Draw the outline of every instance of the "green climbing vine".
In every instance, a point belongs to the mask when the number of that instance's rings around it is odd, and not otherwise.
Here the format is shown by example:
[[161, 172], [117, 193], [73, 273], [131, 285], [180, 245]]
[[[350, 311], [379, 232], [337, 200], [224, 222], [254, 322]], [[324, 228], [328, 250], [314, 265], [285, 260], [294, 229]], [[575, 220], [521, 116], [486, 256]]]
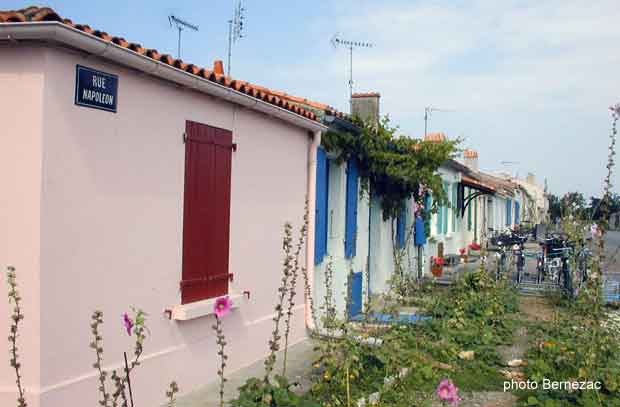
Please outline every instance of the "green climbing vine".
[[447, 204], [448, 198], [444, 190], [438, 168], [449, 159], [453, 157], [457, 151], [460, 139], [437, 142], [414, 139], [398, 134], [398, 127], [393, 127], [390, 123], [389, 117], [385, 116], [376, 126], [354, 118], [355, 124], [361, 129], [360, 133], [329, 131], [323, 137], [322, 144], [330, 153], [335, 154], [337, 162], [345, 162], [352, 158], [357, 160], [362, 188], [366, 192], [370, 191], [380, 198], [384, 219], [395, 218], [410, 198], [415, 197], [421, 201], [423, 196], [420, 192], [421, 186], [432, 195], [433, 209], [443, 204]]

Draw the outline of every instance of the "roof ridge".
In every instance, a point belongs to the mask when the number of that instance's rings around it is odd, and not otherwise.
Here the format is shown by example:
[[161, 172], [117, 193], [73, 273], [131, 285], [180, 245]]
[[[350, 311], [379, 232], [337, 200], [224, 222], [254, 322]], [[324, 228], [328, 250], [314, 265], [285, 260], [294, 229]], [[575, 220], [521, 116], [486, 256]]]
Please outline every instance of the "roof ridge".
[[[85, 24], [78, 24], [67, 18], [63, 18], [50, 7], [31, 6], [23, 9], [0, 11], [0, 23], [12, 23], [35, 22], [55, 21], [94, 36], [152, 59], [177, 68], [194, 75], [233, 89], [237, 91], [294, 113], [311, 120], [319, 122], [316, 113], [299, 105], [303, 102], [293, 102], [298, 97], [292, 97], [288, 94], [227, 76], [217, 74], [212, 70], [189, 63], [165, 53], [161, 54], [155, 49], [144, 48], [141, 44], [127, 41], [124, 37], [113, 36], [104, 31], [96, 30]], [[318, 102], [313, 102], [306, 99], [308, 106], [319, 105]]]

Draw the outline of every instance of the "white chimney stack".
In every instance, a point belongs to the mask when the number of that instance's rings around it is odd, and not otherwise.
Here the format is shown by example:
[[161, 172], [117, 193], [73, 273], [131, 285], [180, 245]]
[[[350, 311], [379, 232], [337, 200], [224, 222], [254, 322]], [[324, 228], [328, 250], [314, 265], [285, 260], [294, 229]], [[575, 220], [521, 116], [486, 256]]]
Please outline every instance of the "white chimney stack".
[[478, 157], [478, 152], [474, 150], [468, 149], [463, 152], [464, 158], [464, 162], [466, 166], [473, 170], [477, 171], [479, 170]]

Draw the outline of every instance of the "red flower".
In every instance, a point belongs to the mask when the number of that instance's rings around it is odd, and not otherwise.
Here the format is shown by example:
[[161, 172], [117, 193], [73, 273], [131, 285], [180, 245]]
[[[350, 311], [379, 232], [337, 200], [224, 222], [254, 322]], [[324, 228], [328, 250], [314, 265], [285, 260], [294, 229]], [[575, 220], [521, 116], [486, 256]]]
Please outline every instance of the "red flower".
[[460, 247], [459, 252], [461, 255], [462, 256], [465, 254], [466, 250], [465, 248], [461, 248]]
[[475, 242], [474, 242], [470, 244], [469, 247], [472, 250], [477, 251], [481, 249], [481, 245]]
[[433, 260], [434, 264], [438, 266], [444, 266], [446, 263], [445, 259], [441, 257], [434, 257]]

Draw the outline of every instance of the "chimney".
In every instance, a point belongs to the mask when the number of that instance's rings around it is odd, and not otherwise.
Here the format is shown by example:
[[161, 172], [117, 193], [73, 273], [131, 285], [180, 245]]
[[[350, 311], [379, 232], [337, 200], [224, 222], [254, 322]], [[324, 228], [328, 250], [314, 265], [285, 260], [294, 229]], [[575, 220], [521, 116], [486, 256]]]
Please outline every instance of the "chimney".
[[424, 141], [436, 143], [442, 143], [446, 141], [447, 139], [445, 133], [440, 132], [436, 132], [434, 133], [429, 133], [425, 135], [424, 140]]
[[351, 115], [356, 116], [365, 121], [369, 121], [377, 126], [380, 120], [380, 94], [375, 92], [369, 93], [354, 93], [351, 97]]
[[216, 75], [224, 75], [224, 70], [223, 61], [221, 60], [215, 60], [213, 70]]
[[526, 182], [531, 185], [536, 185], [536, 179], [534, 174], [532, 173], [528, 173], [526, 178]]
[[468, 149], [466, 149], [463, 154], [464, 156], [464, 162], [466, 166], [473, 170], [478, 171], [479, 167], [478, 162], [478, 152], [474, 150]]

